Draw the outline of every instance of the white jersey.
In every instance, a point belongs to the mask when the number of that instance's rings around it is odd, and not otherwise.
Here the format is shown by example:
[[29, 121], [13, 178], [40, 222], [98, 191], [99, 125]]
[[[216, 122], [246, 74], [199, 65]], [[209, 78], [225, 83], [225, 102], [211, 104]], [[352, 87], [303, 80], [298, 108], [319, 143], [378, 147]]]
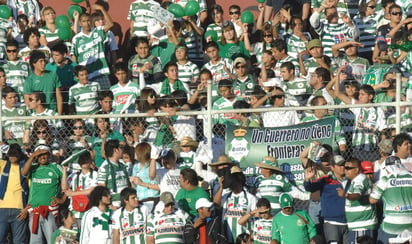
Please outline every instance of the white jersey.
[[151, 211], [144, 205], [142, 205], [130, 212], [128, 212], [125, 208], [121, 208], [117, 210], [113, 213], [112, 220], [112, 230], [119, 230], [120, 234], [120, 243], [129, 244], [144, 244], [148, 217]]
[[99, 208], [95, 206], [86, 212], [83, 218], [82, 217], [81, 227], [80, 244], [109, 244], [113, 242], [112, 237], [112, 232], [110, 223], [111, 221], [111, 212], [102, 212]]
[[160, 194], [164, 192], [169, 192], [173, 194], [175, 197], [177, 193], [180, 188], [179, 178], [180, 176], [180, 169], [178, 168], [171, 170], [164, 168], [156, 170], [156, 181], [159, 182], [160, 192]]

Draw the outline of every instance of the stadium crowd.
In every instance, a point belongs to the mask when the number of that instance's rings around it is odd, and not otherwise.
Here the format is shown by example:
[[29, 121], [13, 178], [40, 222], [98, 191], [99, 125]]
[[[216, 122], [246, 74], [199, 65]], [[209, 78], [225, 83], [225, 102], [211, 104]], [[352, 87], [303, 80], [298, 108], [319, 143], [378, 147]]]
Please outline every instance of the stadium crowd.
[[[115, 23], [107, 11], [107, 6], [118, 8], [115, 1], [93, 3], [88, 0], [74, 0], [67, 17], [57, 16], [53, 6], [39, 6], [38, 0], [0, 0], [0, 88], [2, 99], [2, 132], [0, 173], [0, 243], [257, 243], [411, 243], [412, 236], [412, 113], [410, 106], [401, 106], [401, 133], [396, 133], [396, 109], [390, 106], [370, 106], [366, 104], [395, 101], [397, 80], [401, 82], [401, 101], [412, 101], [412, 2], [407, 0], [300, 0], [292, 2], [274, 0], [256, 1], [256, 16], [234, 4], [225, 10], [218, 4], [207, 6], [205, 0], [156, 1], [140, 0], [128, 2], [130, 27], [125, 55], [119, 51], [117, 40], [111, 29]], [[225, 154], [225, 130], [227, 126], [266, 128], [290, 126], [335, 116], [334, 143], [324, 145], [315, 140], [300, 153], [300, 161], [305, 172], [303, 185], [290, 180], [276, 158], [262, 152], [262, 162], [254, 162], [259, 175], [245, 175], [238, 162]], [[180, 111], [206, 111], [208, 95], [212, 100], [212, 110], [223, 110], [209, 121], [204, 115], [181, 115]], [[41, 119], [41, 116], [87, 115], [86, 119]], [[319, 106], [309, 111], [281, 110], [277, 107]], [[213, 145], [206, 144], [206, 131], [209, 124], [213, 125]], [[328, 109], [328, 105], [359, 104], [361, 107]], [[274, 108], [267, 112], [241, 112], [249, 108]], [[212, 94], [207, 94], [208, 81], [212, 83]], [[92, 114], [112, 116], [88, 119]], [[237, 109], [237, 113], [225, 113], [224, 109]], [[164, 112], [169, 116], [155, 116], [156, 112]], [[227, 10], [231, 19], [223, 19]], [[24, 117], [18, 121], [7, 117]], [[119, 114], [131, 114], [120, 119]]]

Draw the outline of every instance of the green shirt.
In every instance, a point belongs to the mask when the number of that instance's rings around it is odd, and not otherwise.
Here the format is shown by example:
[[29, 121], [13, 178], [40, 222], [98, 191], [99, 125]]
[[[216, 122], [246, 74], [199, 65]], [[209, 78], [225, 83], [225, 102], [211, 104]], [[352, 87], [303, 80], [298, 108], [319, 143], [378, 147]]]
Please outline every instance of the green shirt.
[[112, 201], [120, 201], [120, 193], [124, 188], [128, 187], [129, 181], [129, 176], [127, 172], [127, 167], [122, 163], [118, 162], [114, 163], [109, 160], [105, 160], [99, 168], [98, 173], [97, 180], [98, 184], [104, 183], [106, 187], [110, 189], [112, 198]]
[[303, 211], [297, 211], [290, 215], [286, 215], [280, 212], [273, 218], [272, 225], [272, 238], [283, 244], [305, 244], [309, 243], [309, 239], [316, 235], [316, 229], [314, 224], [307, 212]]
[[239, 43], [238, 44], [232, 43], [227, 43], [224, 45], [223, 45], [219, 42], [218, 41], [219, 51], [219, 56], [223, 57], [221, 58], [226, 58], [234, 60], [240, 54], [245, 57], [247, 58], [250, 57], [249, 51], [246, 49], [243, 41], [239, 41]]
[[49, 163], [46, 165], [32, 164], [30, 170], [29, 176], [31, 183], [29, 193], [29, 204], [34, 208], [40, 206], [50, 206], [52, 201], [53, 201], [53, 197], [56, 197], [60, 191], [60, 185], [63, 172], [61, 166], [55, 163]]
[[34, 91], [41, 91], [45, 93], [46, 99], [46, 107], [51, 109], [57, 111], [56, 89], [61, 87], [61, 83], [56, 73], [48, 71], [46, 71], [42, 76], [38, 76], [33, 73], [29, 75], [24, 84], [23, 93], [30, 95]]
[[[101, 149], [102, 143], [102, 139], [99, 135], [98, 137], [93, 137], [92, 140], [92, 145], [93, 149], [95, 152], [95, 163], [96, 167], [100, 167], [104, 160], [104, 158], [102, 158]], [[120, 142], [125, 141], [124, 137], [117, 131], [113, 131], [108, 134], [107, 133], [106, 141], [108, 141], [112, 139], [116, 139], [120, 141]]]
[[210, 200], [209, 196], [201, 187], [197, 186], [196, 186], [196, 188], [192, 190], [186, 190], [182, 188], [177, 192], [175, 199], [178, 203], [179, 204], [179, 208], [193, 216], [197, 215], [197, 211], [195, 205], [197, 200], [201, 198], [205, 198], [209, 200]]

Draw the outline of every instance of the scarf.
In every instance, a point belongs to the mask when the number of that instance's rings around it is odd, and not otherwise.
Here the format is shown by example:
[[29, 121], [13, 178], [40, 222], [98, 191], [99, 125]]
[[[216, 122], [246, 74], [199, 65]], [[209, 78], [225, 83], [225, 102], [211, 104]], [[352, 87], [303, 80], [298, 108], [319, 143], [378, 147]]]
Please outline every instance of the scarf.
[[[0, 182], [0, 199], [3, 200], [4, 198], [7, 187], [9, 174], [11, 166], [11, 163], [8, 159], [1, 175]], [[22, 188], [22, 193], [23, 207], [25, 207], [27, 203], [28, 189], [28, 187], [26, 179], [21, 173], [20, 176], [20, 181]], [[19, 161], [19, 165], [20, 173], [24, 164], [24, 160]]]
[[[169, 80], [166, 78], [162, 83], [160, 94], [165, 95], [170, 95], [172, 92], [170, 87]], [[181, 90], [186, 91], [186, 90], [183, 84], [180, 80], [176, 80], [174, 84], [173, 85], [173, 89], [176, 90]]]

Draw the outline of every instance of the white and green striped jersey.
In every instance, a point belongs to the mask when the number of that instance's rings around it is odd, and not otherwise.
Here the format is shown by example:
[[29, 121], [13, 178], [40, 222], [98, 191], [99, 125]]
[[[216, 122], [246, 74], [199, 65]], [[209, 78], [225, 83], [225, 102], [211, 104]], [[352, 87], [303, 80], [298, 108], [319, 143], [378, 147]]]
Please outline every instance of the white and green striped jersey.
[[352, 68], [352, 74], [355, 79], [359, 82], [362, 82], [363, 77], [370, 65], [368, 60], [359, 56], [352, 60], [347, 57], [346, 55], [342, 54], [339, 55], [339, 56], [335, 58], [335, 62], [338, 66], [339, 67], [347, 65], [350, 65]]
[[382, 198], [384, 203], [384, 217], [382, 225], [384, 232], [391, 234], [398, 234], [405, 230], [412, 231], [412, 205], [411, 207], [412, 199], [412, 173], [400, 168], [398, 174], [390, 174], [381, 178], [375, 185], [370, 196], [372, 199], [378, 199]]
[[60, 30], [56, 27], [54, 31], [52, 31], [49, 29], [48, 29], [46, 25], [40, 28], [39, 29], [40, 35], [45, 37], [47, 41], [47, 42], [51, 42], [55, 40], [59, 39], [58, 34], [58, 30]]
[[297, 59], [292, 57], [288, 55], [287, 57], [281, 60], [277, 60], [277, 61], [274, 68], [273, 67], [276, 76], [279, 77], [281, 77], [281, 73], [280, 68], [283, 63], [288, 62], [292, 62], [294, 64], [295, 68], [295, 76], [298, 77], [300, 73], [299, 63], [298, 63]]
[[148, 217], [149, 217], [150, 211], [145, 205], [141, 205], [130, 212], [123, 207], [117, 210], [113, 213], [112, 220], [112, 230], [118, 229], [120, 233], [120, 244], [142, 244], [146, 243], [145, 239]]
[[216, 32], [217, 33], [217, 37], [218, 37], [217, 41], [220, 41], [222, 34], [222, 28], [221, 26], [214, 23], [212, 23], [208, 25], [206, 29], [206, 32], [210, 30], [212, 30]]
[[140, 95], [140, 90], [139, 85], [131, 81], [128, 82], [128, 83], [123, 86], [118, 83], [109, 88], [113, 93], [114, 97], [113, 108], [114, 113], [117, 114], [128, 112], [133, 113], [135, 109], [135, 102], [136, 98]]
[[224, 70], [224, 66], [226, 66], [230, 72], [233, 72], [233, 62], [231, 59], [221, 58], [218, 63], [214, 64], [213, 64], [209, 61], [210, 62], [204, 64], [202, 68], [203, 69], [208, 69], [212, 74], [213, 85], [212, 86], [212, 97], [216, 97], [220, 95], [219, 91], [218, 90], [218, 82], [223, 79], [230, 79], [230, 75]]
[[318, 12], [314, 12], [310, 18], [311, 25], [313, 26], [315, 30], [319, 35], [322, 42], [323, 47], [325, 55], [332, 57], [332, 46], [339, 43], [343, 42], [349, 38], [358, 38], [359, 32], [355, 25], [349, 26], [345, 23], [338, 23], [334, 24], [320, 21]]
[[255, 220], [253, 228], [254, 242], [254, 244], [270, 244], [272, 239], [272, 225], [273, 217], [269, 219], [262, 219], [262, 218]]
[[95, 113], [99, 109], [98, 98], [98, 91], [100, 91], [100, 85], [96, 82], [90, 82], [87, 84], [82, 84], [78, 83], [69, 88], [69, 98], [68, 103], [69, 105], [74, 104], [76, 110], [76, 114], [91, 114]]
[[369, 229], [373, 230], [376, 229], [378, 223], [375, 208], [375, 206], [369, 203], [369, 195], [372, 189], [372, 182], [364, 174], [360, 173], [351, 182], [347, 194], [360, 194], [360, 198], [357, 200], [352, 200], [346, 199], [345, 206], [345, 211], [347, 223], [349, 230], [364, 230]]
[[[298, 54], [303, 51], [306, 50], [306, 43], [299, 37], [294, 34], [291, 34], [287, 41], [287, 49], [288, 55], [296, 59], [298, 59]], [[307, 40], [310, 41], [311, 39], [310, 33], [306, 32], [304, 32], [304, 34]]]
[[9, 86], [15, 89], [15, 90], [18, 94], [20, 101], [20, 102], [24, 102], [23, 89], [23, 85], [26, 79], [29, 75], [32, 72], [28, 63], [20, 60], [17, 61], [8, 61], [2, 66], [5, 71], [6, 77], [7, 77], [6, 82], [7, 86]]
[[146, 235], [154, 238], [156, 244], [175, 244], [184, 243], [184, 239], [183, 234], [185, 224], [189, 221], [189, 215], [180, 210], [178, 210], [173, 213], [168, 215], [163, 213], [156, 214], [151, 216], [148, 222]]
[[[106, 159], [99, 168], [98, 173], [98, 179], [97, 177], [98, 184], [105, 184], [106, 187], [110, 189], [112, 197], [113, 204], [120, 202], [120, 193], [124, 188], [128, 187], [129, 179], [127, 168], [124, 164], [120, 163], [121, 162], [114, 163]], [[115, 206], [121, 206], [120, 205]]]
[[272, 211], [276, 212], [281, 209], [279, 201], [280, 195], [286, 192], [290, 192], [292, 190], [292, 186], [285, 176], [280, 174], [274, 174], [268, 179], [267, 179], [261, 175], [258, 176], [256, 180], [257, 182], [257, 187], [258, 187], [256, 196], [260, 198], [265, 198], [269, 200], [271, 204]]
[[7, 34], [9, 30], [10, 29], [12, 28], [12, 24], [8, 20], [1, 18], [0, 19], [0, 60], [2, 59], [6, 59], [6, 50]]
[[[307, 76], [306, 74], [308, 84], [312, 73], [319, 67], [319, 65], [314, 57], [310, 57], [309, 59], [304, 60], [304, 68], [305, 68], [307, 72]], [[330, 57], [332, 57], [331, 55]]]
[[34, 24], [38, 24], [37, 23], [40, 19], [40, 12], [41, 8], [40, 8], [37, 0], [7, 0], [7, 4], [12, 10], [12, 14], [15, 20], [16, 19], [18, 15], [22, 14], [26, 15], [29, 19], [32, 17], [34, 18]]
[[237, 194], [230, 192], [223, 195], [221, 201], [221, 205], [223, 208], [223, 214], [222, 212], [223, 220], [228, 224], [228, 230], [227, 237], [229, 242], [233, 242], [239, 234], [246, 232], [247, 234], [252, 228], [252, 222], [250, 218], [246, 225], [242, 225], [238, 224], [238, 219], [256, 208], [257, 198], [245, 190], [243, 190]]
[[[339, 0], [336, 6], [337, 11], [339, 16], [342, 14], [345, 14], [349, 16], [349, 12], [348, 7], [346, 3], [347, 0]], [[321, 5], [323, 1], [321, 0], [314, 0], [312, 1], [311, 2], [311, 8], [319, 8]], [[322, 21], [327, 21], [325, 17], [324, 16], [324, 11], [322, 11], [321, 16]], [[339, 18], [340, 23], [342, 23], [342, 20]]]
[[107, 38], [107, 34], [104, 30], [102, 25], [93, 29], [88, 35], [82, 32], [80, 32], [73, 37], [72, 42], [71, 54], [75, 56], [79, 65], [83, 65], [87, 67], [88, 71], [88, 76], [90, 80], [103, 75], [108, 75], [110, 72], [106, 59], [104, 51], [105, 51], [105, 44], [104, 42]]
[[191, 83], [199, 78], [199, 70], [198, 66], [190, 61], [187, 61], [186, 63], [182, 65], [183, 64], [176, 63], [178, 67], [178, 76], [180, 81], [189, 85]]
[[376, 12], [372, 15], [363, 17], [359, 15], [356, 15], [353, 20], [354, 23], [359, 30], [359, 42], [360, 42], [365, 46], [361, 47], [358, 47], [358, 52], [360, 53], [367, 52], [371, 51], [375, 44], [376, 35], [378, 20], [380, 19], [381, 15], [384, 12], [380, 11]]
[[[12, 139], [16, 139], [21, 142], [22, 138], [23, 138], [24, 132], [27, 128], [27, 124], [25, 121], [21, 120], [9, 120], [7, 119], [3, 121], [3, 133], [4, 135], [4, 131], [8, 131], [12, 133], [14, 138]], [[29, 114], [26, 107], [24, 106], [20, 106], [10, 109], [6, 108], [3, 104], [2, 109], [2, 116], [5, 117], [11, 117], [28, 116]]]
[[368, 151], [374, 150], [378, 142], [378, 132], [387, 127], [384, 113], [381, 107], [370, 107], [368, 108], [351, 108], [350, 110], [354, 113], [355, 117], [354, 131], [352, 139], [352, 144], [354, 147]]
[[293, 79], [295, 80], [287, 81], [283, 81], [285, 94], [288, 101], [291, 106], [304, 106], [308, 103], [306, 97], [310, 94], [312, 93], [312, 89], [308, 84], [306, 79], [298, 78]]
[[412, 11], [412, 2], [409, 0], [396, 0], [396, 4], [400, 6], [402, 9], [404, 13], [408, 13], [408, 17]]
[[[31, 114], [31, 116], [36, 118], [37, 119], [41, 119], [37, 117], [44, 116], [58, 116], [58, 113], [55, 111], [51, 109], [46, 108], [43, 112], [39, 113], [36, 113], [34, 110]], [[47, 119], [47, 121], [51, 127], [52, 126], [54, 129], [58, 129], [63, 127], [63, 124], [61, 120], [59, 119]], [[32, 120], [32, 126], [35, 120]]]
[[148, 36], [147, 27], [148, 22], [153, 19], [155, 14], [152, 10], [152, 6], [159, 6], [159, 5], [156, 1], [150, 0], [144, 1], [146, 0], [136, 0], [130, 4], [130, 6], [128, 14], [127, 19], [133, 22], [133, 36], [145, 37]]

